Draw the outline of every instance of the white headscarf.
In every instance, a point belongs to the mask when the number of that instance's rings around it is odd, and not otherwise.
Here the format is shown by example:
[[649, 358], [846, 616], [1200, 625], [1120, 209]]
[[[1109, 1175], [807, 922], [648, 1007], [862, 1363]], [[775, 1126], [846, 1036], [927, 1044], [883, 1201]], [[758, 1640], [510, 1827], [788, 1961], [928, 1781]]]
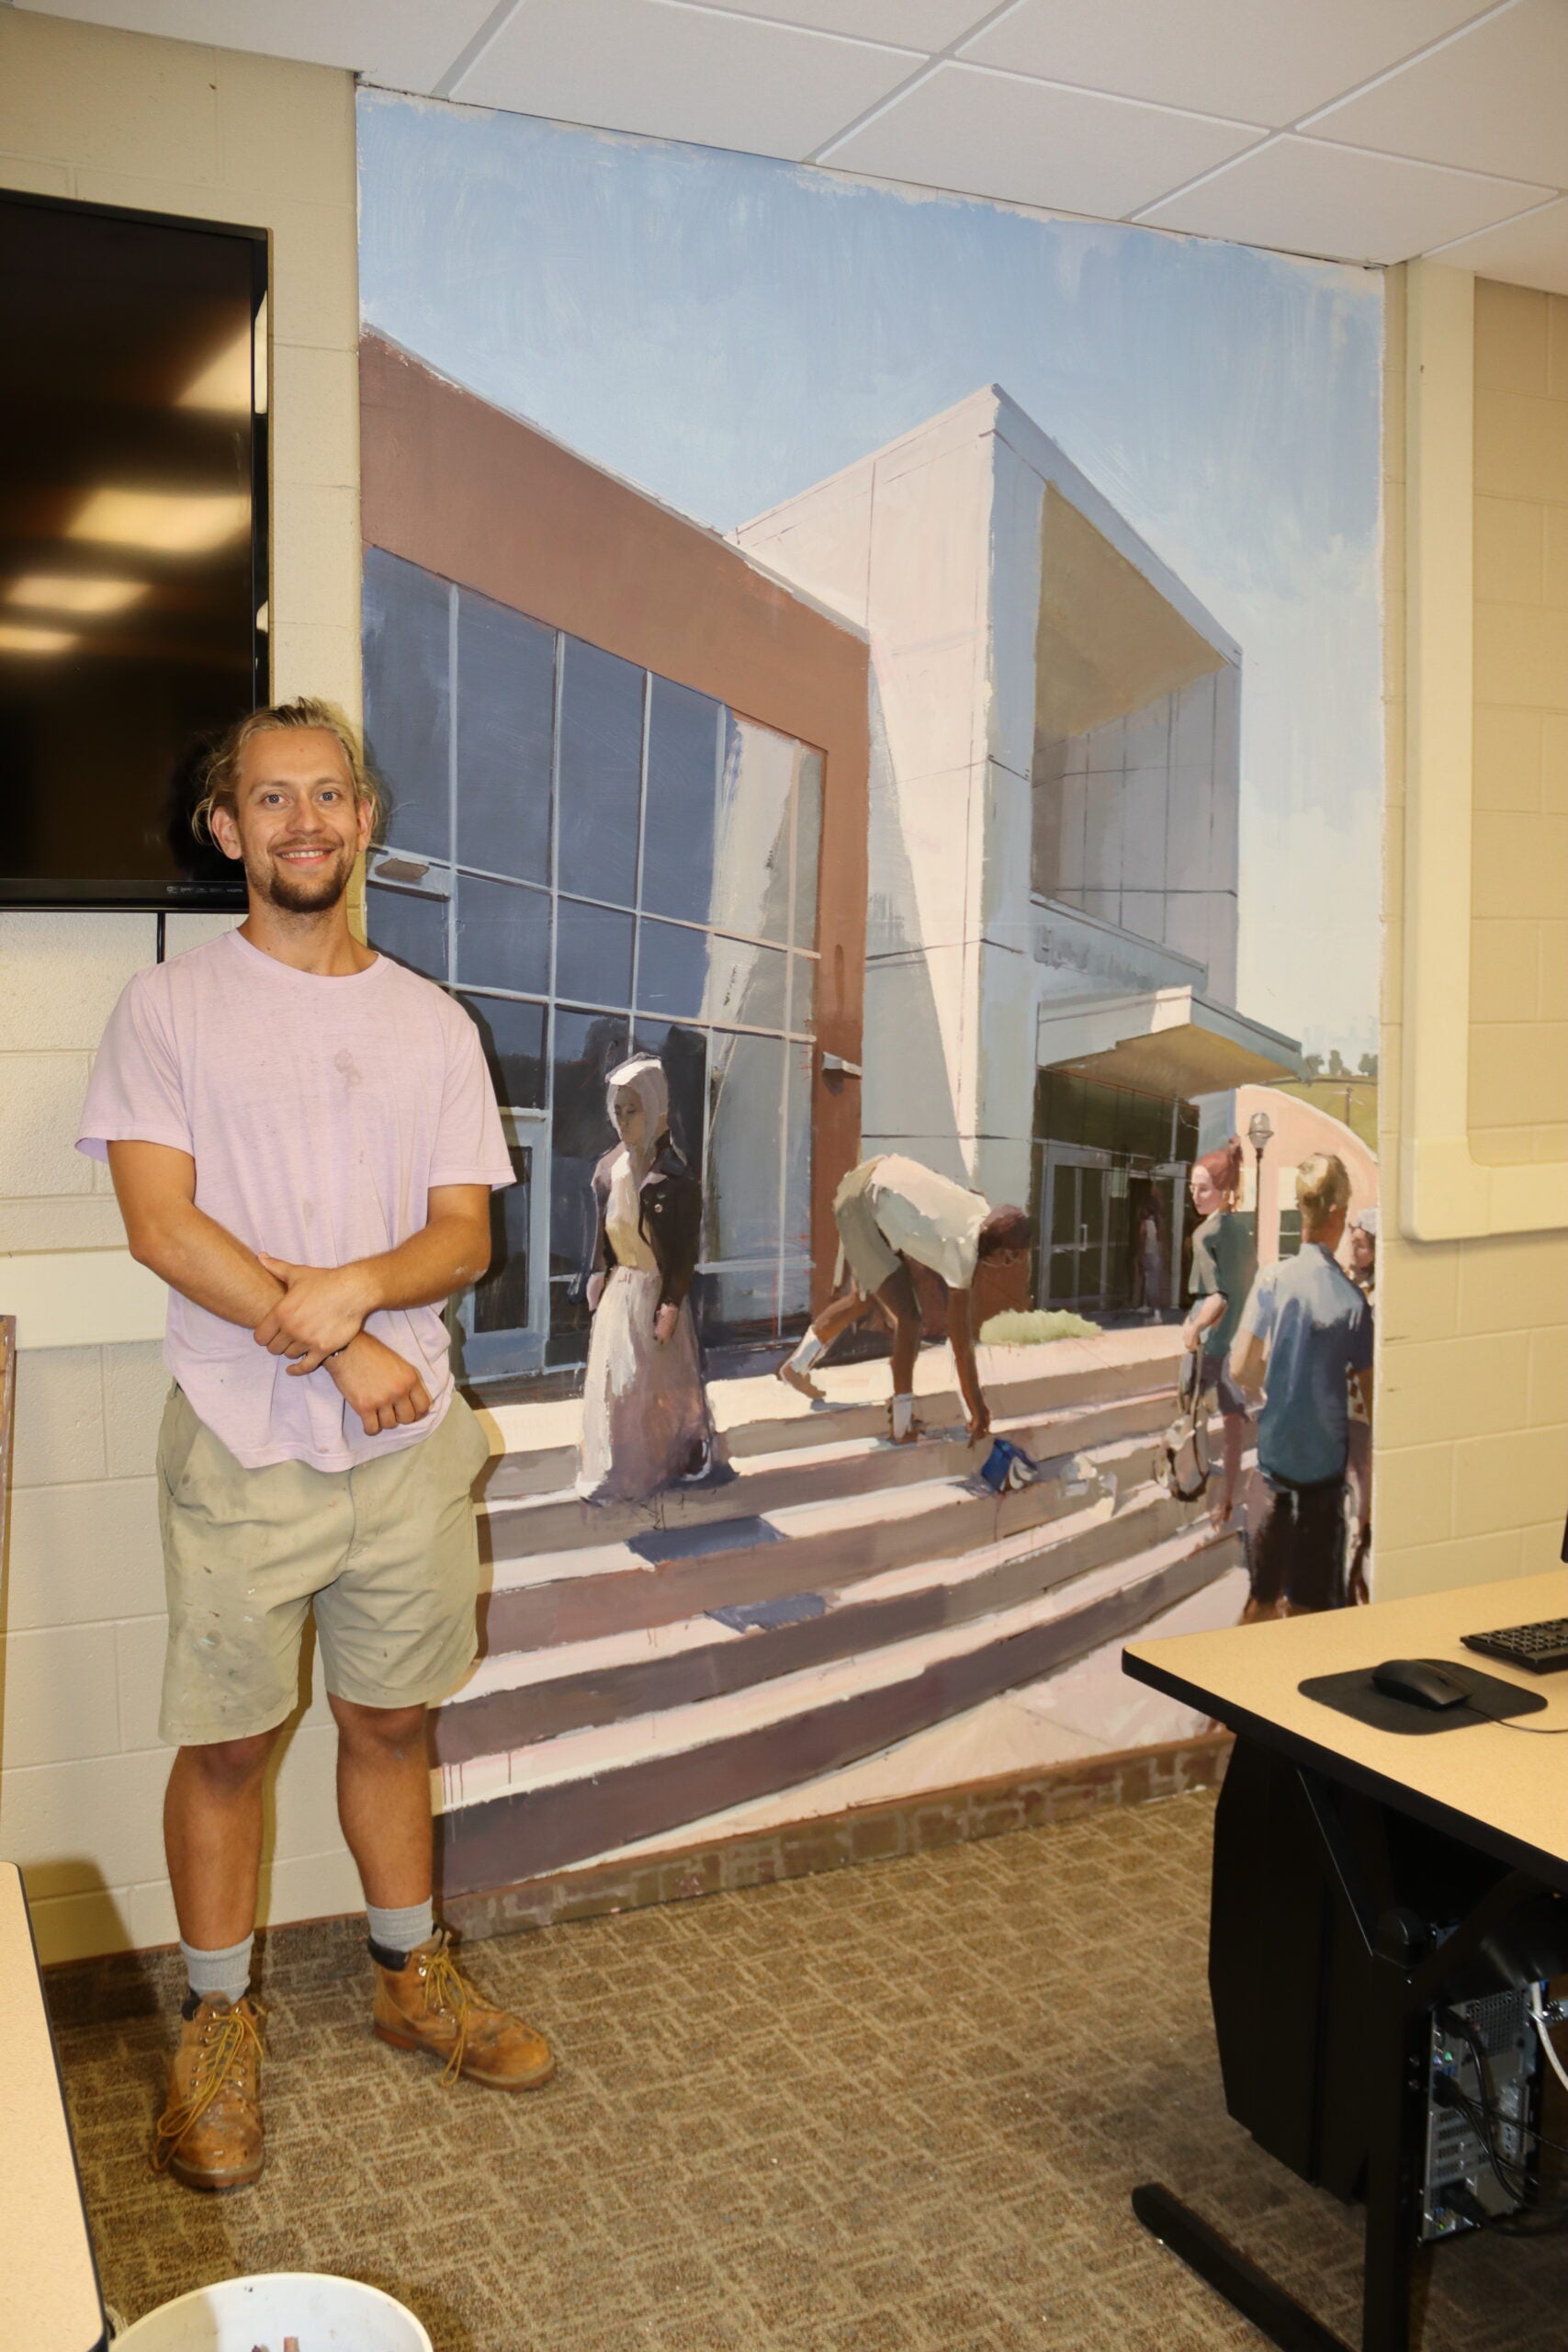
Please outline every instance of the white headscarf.
[[613, 1114], [614, 1097], [620, 1090], [633, 1092], [642, 1110], [644, 1121], [644, 1141], [635, 1158], [649, 1162], [669, 1126], [668, 1082], [662, 1064], [655, 1057], [641, 1055], [634, 1056], [608, 1072], [607, 1095]]

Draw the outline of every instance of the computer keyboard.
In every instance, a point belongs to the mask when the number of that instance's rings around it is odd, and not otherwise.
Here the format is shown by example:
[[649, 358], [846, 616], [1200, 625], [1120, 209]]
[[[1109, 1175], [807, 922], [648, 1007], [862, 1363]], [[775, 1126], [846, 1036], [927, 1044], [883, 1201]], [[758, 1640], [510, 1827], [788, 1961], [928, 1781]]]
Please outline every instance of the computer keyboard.
[[1568, 1617], [1461, 1636], [1464, 1646], [1536, 1673], [1545, 1673], [1568, 1668]]

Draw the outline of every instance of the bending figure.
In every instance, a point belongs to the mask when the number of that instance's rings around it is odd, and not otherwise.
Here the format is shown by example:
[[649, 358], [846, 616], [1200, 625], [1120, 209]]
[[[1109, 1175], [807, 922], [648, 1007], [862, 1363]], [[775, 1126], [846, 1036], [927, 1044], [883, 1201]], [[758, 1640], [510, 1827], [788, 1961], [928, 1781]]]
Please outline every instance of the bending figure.
[[825, 1394], [810, 1375], [815, 1365], [843, 1331], [875, 1309], [893, 1324], [890, 1432], [894, 1443], [910, 1442], [919, 1432], [913, 1415], [914, 1369], [923, 1325], [909, 1260], [936, 1274], [947, 1289], [949, 1333], [971, 1442], [989, 1436], [990, 1416], [976, 1368], [973, 1291], [980, 1261], [1000, 1270], [1018, 1264], [1029, 1246], [1031, 1228], [1023, 1210], [1011, 1206], [991, 1207], [985, 1198], [902, 1155], [889, 1154], [865, 1161], [843, 1179], [833, 1208], [840, 1240], [839, 1281], [847, 1268], [849, 1280], [815, 1322], [776, 1375], [800, 1393], [822, 1401]]

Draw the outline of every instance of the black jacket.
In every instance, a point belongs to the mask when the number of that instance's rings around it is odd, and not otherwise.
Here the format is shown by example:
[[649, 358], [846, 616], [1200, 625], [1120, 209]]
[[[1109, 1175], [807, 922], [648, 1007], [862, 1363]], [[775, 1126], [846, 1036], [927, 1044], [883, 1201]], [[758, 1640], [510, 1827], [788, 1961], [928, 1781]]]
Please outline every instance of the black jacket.
[[[660, 1141], [651, 1164], [640, 1182], [638, 1225], [652, 1251], [660, 1276], [660, 1305], [680, 1305], [686, 1299], [700, 1252], [702, 1213], [702, 1186], [667, 1133]], [[618, 1143], [597, 1162], [592, 1181], [596, 1214], [596, 1231], [587, 1273], [605, 1272], [618, 1262], [607, 1234], [607, 1216], [612, 1172], [624, 1147]]]

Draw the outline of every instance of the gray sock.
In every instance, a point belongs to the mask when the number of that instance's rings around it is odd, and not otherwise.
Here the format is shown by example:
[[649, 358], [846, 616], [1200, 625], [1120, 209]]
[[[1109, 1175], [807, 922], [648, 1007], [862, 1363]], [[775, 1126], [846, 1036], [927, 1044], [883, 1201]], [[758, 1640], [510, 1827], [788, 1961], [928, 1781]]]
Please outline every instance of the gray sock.
[[370, 1941], [383, 1951], [405, 1956], [434, 1936], [434, 1899], [428, 1897], [423, 1903], [398, 1908], [383, 1908], [367, 1905], [367, 1909]]
[[179, 1948], [186, 1969], [190, 1990], [197, 2001], [215, 1994], [235, 2004], [247, 1991], [250, 1980], [254, 1936], [249, 1935], [231, 1947], [216, 1950], [198, 1950], [182, 1941]]

